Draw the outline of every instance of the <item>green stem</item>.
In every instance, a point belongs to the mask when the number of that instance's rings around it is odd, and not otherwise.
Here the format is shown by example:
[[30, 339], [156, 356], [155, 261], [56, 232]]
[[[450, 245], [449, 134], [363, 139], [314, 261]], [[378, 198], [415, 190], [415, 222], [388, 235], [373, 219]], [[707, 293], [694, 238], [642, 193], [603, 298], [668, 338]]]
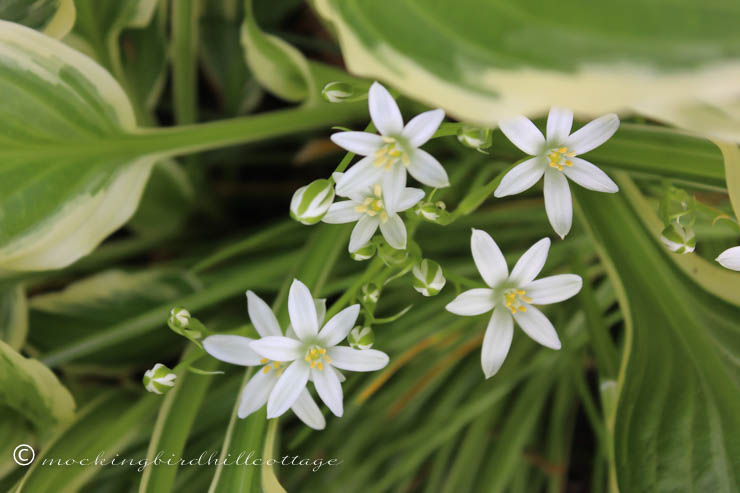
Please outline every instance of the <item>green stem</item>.
[[186, 124], [195, 123], [197, 116], [197, 80], [196, 65], [198, 37], [198, 20], [199, 0], [172, 0], [172, 43], [174, 52], [172, 57], [173, 69], [173, 102], [176, 120], [180, 124]]

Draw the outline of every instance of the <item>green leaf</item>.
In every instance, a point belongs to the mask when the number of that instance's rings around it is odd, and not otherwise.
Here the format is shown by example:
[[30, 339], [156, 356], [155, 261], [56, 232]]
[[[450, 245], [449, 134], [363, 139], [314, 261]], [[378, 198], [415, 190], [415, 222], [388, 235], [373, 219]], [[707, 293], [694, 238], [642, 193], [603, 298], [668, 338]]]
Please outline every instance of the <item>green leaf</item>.
[[[103, 328], [134, 318], [151, 309], [196, 292], [202, 286], [195, 276], [179, 270], [149, 269], [145, 271], [130, 273], [118, 270], [109, 270], [70, 284], [62, 291], [35, 296], [30, 300], [31, 341], [35, 347], [44, 352], [83, 340], [87, 337], [100, 333]], [[104, 352], [94, 353], [77, 361], [84, 363], [100, 364], [107, 369], [121, 365], [150, 364], [153, 358], [157, 358], [177, 348], [179, 340], [171, 331], [164, 329], [165, 318], [162, 318], [162, 330], [138, 339], [136, 344], [117, 344]]]
[[57, 38], [62, 38], [71, 30], [75, 20], [76, 13], [74, 0], [4, 0], [0, 5], [0, 19], [18, 23], [41, 31], [50, 36]]
[[[133, 213], [154, 162], [154, 157], [130, 158], [114, 153], [106, 156], [100, 146], [103, 138], [119, 136], [136, 128], [133, 112], [123, 91], [107, 72], [86, 57], [56, 41], [19, 25], [0, 21], [0, 83], [5, 101], [0, 110], [0, 243], [0, 270], [40, 270], [64, 267], [94, 249], [105, 237], [124, 223]], [[50, 152], [54, 163], [49, 162]]]
[[463, 0], [453, 3], [418, 0], [315, 0], [314, 5], [319, 14], [332, 25], [340, 43], [347, 66], [351, 73], [384, 81], [411, 97], [445, 109], [457, 118], [491, 126], [499, 119], [518, 114], [541, 115], [554, 103], [590, 115], [614, 111], [634, 110], [703, 133], [740, 141], [740, 107], [735, 104], [740, 94], [736, 81], [740, 75], [740, 36], [735, 22], [740, 10], [734, 0], [718, 0], [709, 8], [700, 0], [673, 1], [669, 7], [633, 0], [616, 3], [577, 1], [548, 3], [537, 0]]
[[[150, 427], [157, 408], [162, 402], [161, 398], [153, 394], [148, 394], [136, 401], [131, 393], [111, 391], [103, 394], [80, 410], [74, 422], [56, 436], [50, 444], [37, 454], [36, 460], [28, 470], [15, 493], [70, 493], [78, 491], [89, 491], [82, 488], [93, 476], [114, 466], [95, 466], [96, 457], [109, 462], [119, 454], [118, 463], [124, 458], [137, 460], [141, 459], [124, 453], [125, 449], [142, 430]], [[44, 459], [56, 461], [70, 459], [88, 459], [90, 465], [43, 465]], [[130, 470], [135, 470], [137, 466], [124, 466]]]
[[20, 283], [14, 284], [4, 284], [0, 283], [0, 340], [6, 341], [14, 350], [20, 350], [23, 346], [25, 342], [28, 329], [28, 310], [25, 291], [23, 287]]
[[69, 392], [49, 369], [37, 360], [25, 358], [4, 342], [0, 340], [0, 402], [20, 413], [33, 423], [37, 430], [42, 433], [47, 433], [56, 427], [69, 421], [74, 415], [74, 400]]
[[[610, 277], [618, 289], [620, 304], [626, 324], [625, 354], [619, 381], [619, 391], [614, 436], [616, 471], [620, 491], [736, 491], [740, 477], [736, 465], [740, 459], [740, 443], [735, 438], [740, 434], [739, 367], [736, 356], [740, 351], [740, 309], [711, 294], [674, 266], [671, 254], [666, 251], [644, 226], [626, 193], [605, 195], [574, 188], [581, 216], [585, 218], [596, 241]], [[618, 179], [622, 191], [630, 185], [628, 180]]]
[[36, 442], [35, 436], [33, 428], [23, 414], [18, 412], [14, 409], [4, 406], [0, 406], [0, 457], [8, 458], [0, 462], [0, 479], [6, 475], [17, 466], [13, 461], [9, 459], [12, 455], [15, 448], [20, 444], [32, 444]]

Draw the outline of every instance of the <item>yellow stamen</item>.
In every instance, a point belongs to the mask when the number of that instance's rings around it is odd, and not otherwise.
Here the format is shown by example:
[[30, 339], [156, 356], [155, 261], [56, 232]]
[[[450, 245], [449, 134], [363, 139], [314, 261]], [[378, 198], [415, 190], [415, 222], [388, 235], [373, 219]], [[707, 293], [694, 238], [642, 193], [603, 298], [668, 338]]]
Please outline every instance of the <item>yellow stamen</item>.
[[272, 368], [269, 366], [265, 366], [263, 370], [266, 375], [270, 370]]
[[[380, 184], [375, 184], [373, 187], [373, 191], [375, 196], [379, 197], [381, 196], [382, 190]], [[372, 201], [372, 199], [370, 198], [365, 199], [368, 200]]]
[[278, 368], [280, 367], [280, 362], [275, 361], [274, 363], [273, 361], [273, 367], [277, 369]]
[[260, 360], [260, 363], [263, 364], [267, 363], [269, 360], [266, 358], [264, 358]]
[[323, 364], [320, 360], [316, 365], [318, 370], [321, 371], [323, 370]]

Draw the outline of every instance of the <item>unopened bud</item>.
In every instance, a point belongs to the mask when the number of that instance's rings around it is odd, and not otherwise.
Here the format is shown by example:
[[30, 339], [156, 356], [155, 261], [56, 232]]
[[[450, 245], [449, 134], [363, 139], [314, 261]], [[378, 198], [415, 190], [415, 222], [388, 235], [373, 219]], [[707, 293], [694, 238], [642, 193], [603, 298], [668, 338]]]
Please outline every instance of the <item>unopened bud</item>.
[[346, 82], [334, 81], [326, 84], [321, 91], [322, 97], [328, 102], [333, 103], [354, 102], [363, 100], [368, 98], [368, 92], [367, 88], [362, 88]]
[[363, 304], [368, 305], [373, 305], [378, 302], [381, 291], [380, 287], [373, 283], [362, 285], [361, 291], [362, 295], [361, 299]]
[[672, 252], [680, 254], [685, 254], [693, 252], [695, 250], [696, 240], [695, 234], [692, 228], [683, 227], [679, 222], [674, 222], [663, 230], [661, 234], [661, 242]]
[[485, 149], [491, 148], [492, 142], [492, 132], [490, 128], [483, 128], [465, 125], [459, 128], [457, 135], [459, 142], [465, 146], [476, 150], [479, 152], [486, 154]]
[[351, 348], [363, 350], [372, 348], [374, 341], [374, 333], [371, 327], [365, 326], [366, 327], [356, 326], [350, 332], [348, 336], [348, 342]]
[[158, 363], [151, 369], [146, 371], [142, 380], [143, 383], [147, 391], [161, 395], [167, 392], [174, 387], [177, 376], [172, 370], [163, 364]]
[[425, 296], [433, 296], [439, 293], [445, 285], [446, 281], [441, 266], [437, 263], [428, 259], [424, 259], [412, 269], [412, 273], [413, 277], [412, 284], [415, 290]]
[[334, 199], [334, 189], [331, 181], [324, 179], [319, 179], [311, 183], [296, 190], [292, 198], [290, 206], [290, 214], [293, 219], [307, 225], [312, 225], [317, 223], [322, 219], [329, 209]]
[[362, 261], [367, 260], [371, 258], [375, 255], [377, 249], [376, 245], [372, 243], [369, 243], [355, 251], [350, 253], [351, 258], [356, 261]]
[[191, 314], [187, 309], [180, 307], [175, 307], [171, 309], [170, 314], [168, 320], [168, 324], [172, 330], [179, 333], [185, 329], [187, 329], [190, 324], [191, 318]]

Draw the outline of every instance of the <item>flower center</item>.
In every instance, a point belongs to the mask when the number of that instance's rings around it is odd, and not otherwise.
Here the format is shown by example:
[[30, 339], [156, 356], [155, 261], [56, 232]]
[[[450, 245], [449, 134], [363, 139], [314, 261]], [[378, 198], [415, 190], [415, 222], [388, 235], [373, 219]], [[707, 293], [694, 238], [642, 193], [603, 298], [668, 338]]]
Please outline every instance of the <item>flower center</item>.
[[527, 309], [525, 303], [531, 303], [532, 299], [526, 295], [526, 291], [521, 289], [511, 288], [504, 291], [505, 306], [510, 309], [512, 314], [519, 312], [526, 312]]
[[394, 137], [383, 136], [382, 138], [385, 143], [382, 147], [375, 152], [374, 165], [377, 167], [384, 166], [386, 170], [390, 170], [395, 163], [399, 160], [406, 166], [408, 166], [410, 162], [408, 154], [404, 149], [400, 142]]
[[380, 185], [376, 184], [373, 188], [373, 194], [365, 198], [363, 202], [355, 207], [355, 210], [360, 213], [364, 213], [371, 217], [378, 216], [381, 222], [385, 223], [388, 219], [388, 215], [385, 210], [382, 198], [382, 190]]
[[264, 358], [259, 362], [264, 365], [263, 369], [264, 373], [269, 373], [273, 368], [275, 372], [277, 372], [278, 376], [282, 374], [284, 370], [287, 366], [284, 362], [272, 361], [266, 358]]
[[326, 349], [318, 346], [313, 346], [308, 349], [305, 357], [305, 361], [308, 362], [311, 368], [315, 368], [321, 371], [324, 367], [324, 363], [331, 364], [331, 359], [326, 353]]
[[563, 147], [551, 149], [548, 154], [549, 162], [550, 167], [558, 169], [559, 171], [563, 171], [564, 165], [569, 167], [573, 165], [572, 161], [566, 158], [575, 157], [576, 153], [573, 151], [569, 151], [567, 147], [563, 146]]

